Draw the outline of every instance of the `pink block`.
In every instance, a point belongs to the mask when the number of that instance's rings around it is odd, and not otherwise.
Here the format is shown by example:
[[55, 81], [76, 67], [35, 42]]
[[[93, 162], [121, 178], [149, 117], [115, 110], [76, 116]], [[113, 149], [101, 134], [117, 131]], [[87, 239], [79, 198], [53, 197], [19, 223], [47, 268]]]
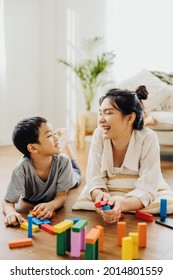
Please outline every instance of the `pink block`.
[[75, 232], [71, 231], [71, 247], [70, 256], [73, 257], [78, 257], [80, 256], [81, 242], [81, 233], [79, 232]]

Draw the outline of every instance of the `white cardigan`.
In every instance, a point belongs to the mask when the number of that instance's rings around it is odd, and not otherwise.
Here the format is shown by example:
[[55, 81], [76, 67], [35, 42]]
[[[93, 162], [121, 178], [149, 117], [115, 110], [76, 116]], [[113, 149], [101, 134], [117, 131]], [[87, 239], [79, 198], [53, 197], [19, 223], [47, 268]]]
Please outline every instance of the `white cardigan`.
[[134, 183], [134, 189], [126, 194], [126, 196], [135, 196], [139, 198], [145, 207], [153, 201], [156, 195], [158, 189], [162, 187], [170, 189], [162, 175], [160, 165], [160, 149], [157, 136], [154, 131], [148, 128], [144, 128], [141, 130], [134, 130], [131, 137], [125, 157], [123, 162], [120, 168], [115, 168], [113, 163], [113, 159], [112, 148], [110, 139], [103, 139], [102, 134], [102, 130], [99, 126], [94, 132], [89, 153], [86, 176], [87, 190], [86, 195], [90, 200], [91, 198], [90, 192], [96, 188], [101, 188], [107, 190], [108, 181], [108, 177], [114, 177], [118, 174], [138, 175]]

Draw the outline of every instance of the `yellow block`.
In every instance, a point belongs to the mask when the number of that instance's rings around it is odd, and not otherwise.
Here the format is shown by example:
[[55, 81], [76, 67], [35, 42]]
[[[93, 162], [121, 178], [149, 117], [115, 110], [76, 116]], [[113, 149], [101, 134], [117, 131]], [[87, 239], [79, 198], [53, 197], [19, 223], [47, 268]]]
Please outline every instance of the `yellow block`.
[[[28, 230], [28, 222], [24, 222], [20, 224], [20, 227], [24, 229]], [[35, 232], [39, 230], [39, 226], [32, 224], [32, 232]]]
[[136, 232], [129, 232], [129, 235], [132, 239], [132, 252], [133, 250], [132, 254], [132, 258], [134, 259], [138, 259], [138, 246], [139, 234]]
[[128, 236], [127, 237], [123, 237], [122, 240], [122, 254], [121, 259], [124, 260], [132, 260], [132, 237]]
[[73, 226], [73, 221], [71, 220], [65, 220], [53, 226], [53, 232], [57, 233], [61, 233], [65, 231]]

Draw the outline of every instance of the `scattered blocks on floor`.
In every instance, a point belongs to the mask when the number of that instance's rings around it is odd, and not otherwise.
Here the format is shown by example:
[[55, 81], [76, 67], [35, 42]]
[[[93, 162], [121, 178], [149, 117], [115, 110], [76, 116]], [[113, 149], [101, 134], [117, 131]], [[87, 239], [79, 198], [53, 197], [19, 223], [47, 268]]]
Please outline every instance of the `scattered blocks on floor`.
[[32, 238], [23, 238], [25, 239], [13, 240], [9, 241], [9, 242], [8, 244], [10, 249], [19, 247], [23, 247], [32, 245]]
[[152, 222], [153, 220], [153, 215], [148, 213], [137, 210], [135, 215], [137, 219], [138, 218], [146, 221]]

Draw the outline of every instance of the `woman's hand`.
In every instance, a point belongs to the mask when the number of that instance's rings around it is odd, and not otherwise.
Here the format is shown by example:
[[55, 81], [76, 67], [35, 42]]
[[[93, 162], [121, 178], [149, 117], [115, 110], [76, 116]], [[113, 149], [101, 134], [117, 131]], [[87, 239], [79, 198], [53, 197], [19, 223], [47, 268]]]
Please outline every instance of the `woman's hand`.
[[113, 198], [111, 197], [109, 193], [102, 192], [102, 193], [97, 196], [95, 202], [102, 201], [107, 201], [107, 204], [112, 208], [109, 210], [104, 210], [100, 207], [101, 208], [96, 208], [96, 212], [101, 215], [104, 221], [111, 224], [116, 222], [120, 220], [119, 219], [121, 215], [121, 210], [120, 203]]

